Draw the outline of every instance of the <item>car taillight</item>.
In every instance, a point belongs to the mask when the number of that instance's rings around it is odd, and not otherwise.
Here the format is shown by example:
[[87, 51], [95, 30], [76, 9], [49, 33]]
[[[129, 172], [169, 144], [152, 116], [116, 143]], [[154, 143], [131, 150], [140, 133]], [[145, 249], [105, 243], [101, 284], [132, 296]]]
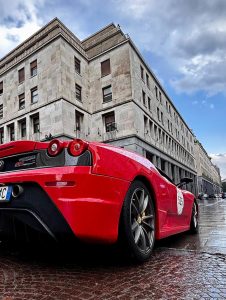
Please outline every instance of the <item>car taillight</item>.
[[68, 147], [68, 150], [69, 154], [73, 155], [74, 156], [78, 156], [82, 154], [88, 147], [88, 143], [87, 142], [80, 139], [76, 139], [76, 140], [71, 141]]
[[62, 151], [63, 147], [63, 142], [59, 141], [61, 140], [54, 139], [56, 140], [52, 140], [49, 144], [47, 151], [50, 157], [51, 156], [55, 156], [57, 155]]

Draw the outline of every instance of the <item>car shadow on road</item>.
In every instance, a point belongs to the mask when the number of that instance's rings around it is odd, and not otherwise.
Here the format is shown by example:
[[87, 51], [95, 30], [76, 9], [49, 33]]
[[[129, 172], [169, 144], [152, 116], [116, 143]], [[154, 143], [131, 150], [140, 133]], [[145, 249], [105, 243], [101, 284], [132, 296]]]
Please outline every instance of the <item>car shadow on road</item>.
[[[91, 267], [95, 268], [99, 267], [130, 266], [136, 264], [120, 246], [116, 245], [97, 245], [81, 243], [71, 244], [63, 244], [59, 245], [54, 243], [47, 242], [39, 244], [18, 243], [0, 242], [0, 253], [1, 257], [9, 258], [14, 261], [26, 263], [36, 263], [50, 266], [52, 265], [60, 267], [64, 266], [71, 267]], [[163, 251], [164, 248], [187, 248], [189, 242], [192, 236], [187, 233], [182, 233], [156, 242], [153, 252]]]
[[79, 243], [75, 245], [57, 245], [53, 243], [44, 244], [40, 245], [35, 244], [1, 243], [0, 248], [0, 256], [12, 260], [19, 262], [28, 263], [36, 263], [50, 266], [52, 265], [60, 267], [62, 266], [73, 267], [71, 266], [86, 267], [109, 267], [118, 265], [119, 266], [128, 266], [132, 264], [132, 260], [120, 251], [119, 247], [115, 245], [95, 245], [89, 244]]

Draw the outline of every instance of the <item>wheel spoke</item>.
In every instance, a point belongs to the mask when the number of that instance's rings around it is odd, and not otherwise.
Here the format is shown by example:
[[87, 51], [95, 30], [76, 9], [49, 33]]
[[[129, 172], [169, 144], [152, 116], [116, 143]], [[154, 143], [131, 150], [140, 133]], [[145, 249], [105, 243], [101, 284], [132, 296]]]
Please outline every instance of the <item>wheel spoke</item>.
[[147, 246], [150, 247], [150, 245], [151, 247], [150, 238], [145, 228], [143, 227], [142, 226], [145, 236], [146, 236]]
[[144, 213], [147, 207], [149, 199], [148, 195], [147, 194], [144, 200], [142, 209], [141, 213]]
[[135, 220], [134, 221], [132, 225], [132, 231], [133, 233], [136, 229], [138, 225], [139, 226], [138, 222]]
[[137, 192], [135, 192], [134, 195], [135, 196], [138, 203], [139, 203], [140, 200], [137, 194]]
[[154, 229], [153, 225], [149, 224], [146, 222], [142, 220], [142, 223], [148, 227], [149, 229], [153, 231]]
[[145, 234], [143, 229], [141, 226], [140, 242], [141, 240], [141, 248], [142, 250], [146, 250], [147, 247]]
[[141, 214], [142, 210], [143, 210], [145, 197], [144, 191], [142, 188], [140, 197], [139, 202], [139, 211]]
[[135, 204], [133, 200], [132, 203], [131, 203], [133, 208], [134, 208], [135, 211], [138, 216], [139, 214], [139, 213], [138, 209]]
[[136, 230], [135, 231], [135, 238], [134, 239], [136, 244], [137, 244], [140, 238], [141, 232], [141, 226], [138, 226]]
[[142, 217], [142, 220], [153, 219], [153, 215], [146, 215]]

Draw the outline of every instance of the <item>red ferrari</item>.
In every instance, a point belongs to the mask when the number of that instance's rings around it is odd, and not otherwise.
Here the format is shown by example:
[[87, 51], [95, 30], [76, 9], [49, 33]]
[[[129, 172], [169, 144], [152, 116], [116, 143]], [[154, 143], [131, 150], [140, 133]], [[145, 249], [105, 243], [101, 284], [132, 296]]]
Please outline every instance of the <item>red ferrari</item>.
[[155, 240], [189, 230], [194, 233], [198, 231], [198, 205], [193, 194], [179, 188], [191, 181], [191, 178], [184, 178], [177, 186], [148, 160], [138, 154], [106, 144], [85, 141], [78, 139], [71, 141], [62, 141], [55, 139], [49, 142], [19, 141], [7, 143], [0, 146], [0, 234], [8, 237], [21, 235], [23, 230], [28, 237], [30, 231], [49, 235], [57, 241], [65, 241], [76, 238], [89, 242], [114, 243], [121, 239], [131, 256], [140, 261], [144, 261], [151, 255]]

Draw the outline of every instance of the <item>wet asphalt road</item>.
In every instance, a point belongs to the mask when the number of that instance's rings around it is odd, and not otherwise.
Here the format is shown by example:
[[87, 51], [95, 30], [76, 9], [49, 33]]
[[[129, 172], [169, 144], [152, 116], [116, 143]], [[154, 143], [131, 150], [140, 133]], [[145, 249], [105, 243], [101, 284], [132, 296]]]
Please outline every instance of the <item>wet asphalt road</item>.
[[70, 250], [50, 249], [42, 245], [38, 248], [21, 248], [0, 243], [0, 299], [10, 300], [21, 299], [140, 299], [226, 299], [226, 200], [205, 200], [200, 202], [200, 232], [197, 236], [184, 233], [158, 242], [150, 260], [142, 265], [135, 265], [129, 261], [123, 260], [114, 247], [81, 247], [78, 251]]

